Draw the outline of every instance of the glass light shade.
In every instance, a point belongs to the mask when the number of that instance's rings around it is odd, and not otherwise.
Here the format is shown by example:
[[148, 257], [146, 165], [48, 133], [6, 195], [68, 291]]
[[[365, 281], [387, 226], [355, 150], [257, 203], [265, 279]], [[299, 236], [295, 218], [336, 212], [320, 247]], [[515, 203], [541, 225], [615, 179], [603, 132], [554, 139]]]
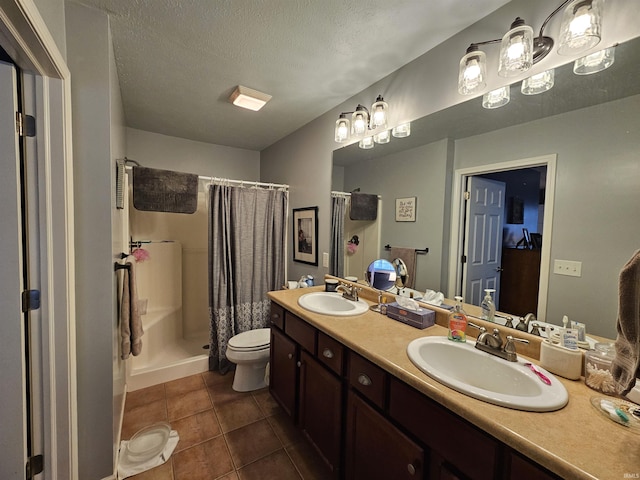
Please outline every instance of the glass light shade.
[[568, 4], [564, 11], [559, 37], [559, 44], [557, 52], [561, 55], [572, 55], [583, 52], [593, 47], [599, 43], [601, 38], [602, 4], [601, 0], [575, 0]]
[[615, 60], [615, 47], [612, 47], [602, 50], [580, 58], [575, 61], [573, 70], [576, 75], [587, 75], [599, 72], [611, 66]]
[[533, 75], [523, 80], [521, 87], [521, 93], [525, 95], [533, 95], [545, 92], [553, 87], [554, 83], [555, 72], [554, 69], [550, 69], [541, 73]]
[[371, 108], [371, 129], [382, 128], [386, 128], [387, 124], [389, 107], [387, 103], [383, 99], [383, 97], [379, 95], [376, 100], [373, 104]]
[[367, 136], [369, 137], [365, 137], [359, 141], [359, 148], [364, 149], [370, 149], [374, 148], [374, 140], [372, 136]]
[[459, 69], [458, 90], [461, 95], [469, 95], [478, 92], [486, 87], [486, 54], [479, 50], [469, 52], [461, 58]]
[[336, 121], [335, 130], [335, 141], [339, 143], [343, 143], [349, 140], [350, 134], [350, 122], [348, 118], [343, 114], [341, 114], [339, 119]]
[[533, 31], [531, 27], [527, 25], [521, 24], [516, 20], [516, 25], [508, 32], [504, 36], [501, 43], [498, 74], [503, 77], [511, 77], [516, 76], [530, 69], [533, 64]]
[[381, 132], [376, 134], [375, 134], [373, 138], [375, 143], [380, 144], [384, 144], [389, 143], [391, 135], [389, 130], [385, 130]]
[[365, 108], [361, 105], [358, 105], [352, 116], [351, 123], [351, 135], [360, 137], [365, 135], [368, 129], [369, 125], [369, 115]]
[[505, 86], [489, 92], [484, 95], [482, 101], [482, 106], [487, 109], [491, 109], [498, 108], [507, 104], [510, 100], [510, 86]]
[[392, 136], [398, 138], [404, 138], [410, 136], [411, 130], [411, 126], [410, 122], [409, 122], [399, 125], [398, 125], [392, 129]]

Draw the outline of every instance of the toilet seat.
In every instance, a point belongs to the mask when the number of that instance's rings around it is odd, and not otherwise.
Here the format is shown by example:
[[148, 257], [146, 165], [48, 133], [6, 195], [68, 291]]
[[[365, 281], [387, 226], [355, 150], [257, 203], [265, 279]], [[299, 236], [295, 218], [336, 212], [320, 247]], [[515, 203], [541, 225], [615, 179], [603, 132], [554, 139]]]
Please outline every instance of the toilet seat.
[[261, 328], [263, 329], [258, 329], [246, 331], [232, 337], [228, 342], [228, 348], [240, 352], [247, 352], [268, 349], [270, 345], [270, 328]]

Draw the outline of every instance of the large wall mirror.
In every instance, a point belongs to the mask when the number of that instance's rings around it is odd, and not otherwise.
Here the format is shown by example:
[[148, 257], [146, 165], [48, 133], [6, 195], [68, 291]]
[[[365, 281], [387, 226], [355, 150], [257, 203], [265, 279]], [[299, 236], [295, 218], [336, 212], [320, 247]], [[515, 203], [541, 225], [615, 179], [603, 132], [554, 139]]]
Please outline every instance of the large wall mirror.
[[[458, 172], [478, 170], [484, 177], [513, 175], [513, 179], [502, 179], [507, 184], [502, 231], [503, 249], [512, 248], [524, 237], [523, 227], [544, 245], [546, 254], [540, 257], [542, 275], [536, 280], [545, 293], [538, 299], [537, 310], [546, 321], [559, 324], [564, 314], [573, 320], [586, 323], [588, 332], [614, 339], [618, 302], [618, 276], [622, 267], [640, 246], [640, 52], [640, 38], [616, 46], [616, 62], [608, 69], [593, 75], [581, 76], [573, 74], [573, 62], [556, 69], [555, 87], [543, 94], [528, 96], [520, 94], [520, 82], [511, 85], [511, 101], [506, 106], [492, 110], [482, 109], [480, 97], [414, 121], [411, 136], [364, 151], [354, 144], [333, 151], [333, 190], [349, 192], [359, 188], [361, 192], [377, 194], [381, 196], [379, 244], [430, 250], [428, 254], [416, 256], [415, 289], [443, 291], [449, 299], [462, 291], [460, 276], [464, 229], [452, 224], [458, 217], [454, 192], [465, 189], [455, 184], [461, 177]], [[415, 222], [397, 222], [395, 216], [396, 199], [416, 197]], [[553, 270], [557, 260], [581, 262], [580, 276], [560, 275]], [[509, 283], [531, 289], [530, 278], [523, 267], [515, 267], [517, 276], [509, 278]], [[551, 171], [535, 162], [542, 158], [553, 158], [555, 162]], [[378, 247], [377, 257], [391, 259], [384, 247]], [[523, 194], [526, 185], [531, 191]]]

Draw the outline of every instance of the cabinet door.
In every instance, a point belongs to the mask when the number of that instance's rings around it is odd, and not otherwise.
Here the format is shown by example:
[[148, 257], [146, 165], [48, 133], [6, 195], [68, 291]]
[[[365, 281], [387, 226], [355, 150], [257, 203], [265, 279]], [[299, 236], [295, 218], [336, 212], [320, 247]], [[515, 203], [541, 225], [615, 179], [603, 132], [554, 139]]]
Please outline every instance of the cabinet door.
[[510, 452], [510, 472], [508, 476], [509, 480], [556, 480], [560, 478], [547, 470], [543, 467], [533, 463], [529, 460], [524, 458], [515, 452]]
[[384, 480], [421, 479], [424, 475], [424, 451], [357, 395], [353, 391], [349, 391], [347, 406], [346, 444], [345, 461], [346, 479], [361, 480]]
[[342, 412], [342, 384], [339, 379], [306, 352], [301, 351], [300, 380], [299, 415], [299, 426], [316, 446], [332, 471], [337, 474], [340, 464]]
[[269, 389], [271, 394], [282, 407], [289, 416], [295, 420], [296, 407], [297, 375], [297, 347], [295, 343], [278, 330], [272, 327], [271, 332], [270, 357], [270, 381]]

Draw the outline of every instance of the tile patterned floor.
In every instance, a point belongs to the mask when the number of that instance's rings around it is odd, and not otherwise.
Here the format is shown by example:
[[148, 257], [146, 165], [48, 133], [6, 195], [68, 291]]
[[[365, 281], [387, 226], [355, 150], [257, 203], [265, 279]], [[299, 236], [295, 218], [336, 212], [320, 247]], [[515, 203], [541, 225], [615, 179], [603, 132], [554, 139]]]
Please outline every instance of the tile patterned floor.
[[333, 478], [313, 448], [271, 397], [267, 389], [244, 393], [232, 391], [232, 373], [222, 376], [215, 372], [206, 372], [129, 393], [127, 397], [121, 437], [125, 441], [141, 428], [160, 421], [168, 421], [181, 438], [170, 459], [163, 465], [129, 478], [135, 480], [259, 480], [321, 480]]

